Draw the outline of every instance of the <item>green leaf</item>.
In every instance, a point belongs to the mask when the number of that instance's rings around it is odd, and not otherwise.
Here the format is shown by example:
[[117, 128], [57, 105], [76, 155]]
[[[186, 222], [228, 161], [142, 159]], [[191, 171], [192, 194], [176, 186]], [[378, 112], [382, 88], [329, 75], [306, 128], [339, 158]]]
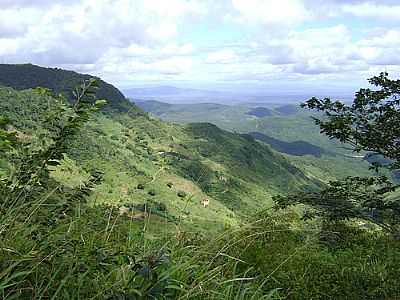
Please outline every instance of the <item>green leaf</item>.
[[107, 101], [103, 99], [99, 100], [96, 100], [95, 102], [95, 106], [98, 108], [100, 108], [106, 105], [107, 103]]

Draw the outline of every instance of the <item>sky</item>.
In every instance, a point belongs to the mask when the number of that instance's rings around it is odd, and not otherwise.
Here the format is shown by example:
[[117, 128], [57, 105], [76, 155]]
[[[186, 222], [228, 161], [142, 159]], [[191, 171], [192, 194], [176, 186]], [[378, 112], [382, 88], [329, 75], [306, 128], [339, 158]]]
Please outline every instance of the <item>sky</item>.
[[397, 78], [400, 70], [400, 0], [392, 0], [175, 0], [0, 0], [0, 63], [30, 63], [73, 70], [98, 76], [122, 89], [134, 87], [162, 85], [267, 94], [296, 94], [313, 93], [348, 94], [366, 84], [366, 79], [385, 70]]

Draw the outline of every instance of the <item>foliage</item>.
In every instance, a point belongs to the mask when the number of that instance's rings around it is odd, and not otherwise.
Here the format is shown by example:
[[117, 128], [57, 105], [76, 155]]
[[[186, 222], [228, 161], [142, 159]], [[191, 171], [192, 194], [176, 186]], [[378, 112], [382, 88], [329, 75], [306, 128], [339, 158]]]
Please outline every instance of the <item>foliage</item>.
[[[104, 173], [103, 180], [90, 197], [89, 202], [119, 205], [131, 202], [136, 204], [143, 203], [148, 197], [148, 192], [152, 189], [156, 190], [155, 200], [168, 206], [171, 215], [179, 219], [185, 204], [177, 200], [177, 192], [181, 190], [193, 196], [185, 211], [191, 213], [191, 218], [183, 219], [182, 223], [194, 227], [215, 230], [237, 222], [239, 218], [236, 213], [243, 215], [265, 205], [271, 205], [271, 194], [289, 187], [294, 191], [309, 180], [299, 180], [290, 171], [292, 166], [279, 156], [275, 156], [267, 147], [234, 134], [213, 127], [205, 126], [202, 139], [195, 139], [192, 129], [166, 123], [143, 115], [133, 115], [126, 113], [97, 113], [80, 129], [75, 138], [69, 140], [66, 158], [70, 163], [55, 167], [51, 170], [51, 177], [70, 186], [77, 186], [88, 179], [86, 170], [97, 169]], [[15, 130], [24, 142], [30, 144], [29, 148], [38, 150], [50, 144], [53, 133], [46, 122], [46, 116], [59, 109], [57, 101], [30, 91], [17, 92], [8, 88], [0, 89], [0, 109], [10, 121], [10, 130]], [[263, 154], [257, 157], [258, 169], [250, 169], [241, 161], [239, 166], [236, 162], [238, 157], [244, 157], [246, 150], [239, 150], [246, 147]], [[200, 201], [206, 197], [214, 204], [205, 210]], [[200, 172], [196, 173], [187, 166], [200, 166]], [[218, 149], [215, 156], [204, 157], [213, 149]], [[224, 145], [218, 145], [221, 139], [228, 142]], [[135, 189], [140, 184], [144, 184], [144, 189]], [[207, 173], [200, 177], [195, 176], [206, 171]], [[270, 176], [269, 169], [274, 172], [275, 176]], [[167, 183], [173, 183], [172, 189], [168, 187]], [[0, 161], [0, 169], [4, 166]]]
[[243, 262], [242, 267], [254, 266], [255, 273], [249, 273], [248, 277], [259, 276], [263, 279], [262, 287], [265, 293], [274, 289], [278, 289], [276, 299], [396, 299], [400, 294], [398, 282], [399, 271], [394, 269], [400, 262], [399, 258], [396, 253], [399, 253], [399, 241], [390, 236], [359, 228], [349, 223], [341, 222], [328, 226], [314, 222], [305, 222], [300, 220], [300, 215], [290, 210], [286, 210], [275, 214], [269, 213], [256, 219], [251, 225], [239, 233], [242, 239], [228, 254], [235, 257], [239, 257]]
[[258, 132], [250, 132], [249, 135], [258, 140], [266, 143], [270, 145], [274, 149], [279, 152], [288, 154], [296, 156], [300, 156], [311, 155], [320, 158], [323, 154], [327, 154], [328, 152], [322, 148], [314, 145], [310, 143], [302, 141], [289, 142], [281, 141]]
[[184, 198], [186, 197], [186, 193], [183, 191], [178, 191], [177, 195], [179, 196], [177, 197]]
[[[80, 74], [72, 71], [68, 71], [56, 68], [45, 68], [30, 64], [21, 64], [17, 65], [7, 64], [0, 64], [0, 86], [4, 86], [11, 87], [18, 90], [22, 90], [39, 87], [47, 88], [58, 94], [60, 93], [64, 95], [68, 100], [73, 101], [76, 97], [73, 95], [75, 86], [78, 86], [81, 82], [89, 80], [93, 76]], [[101, 99], [107, 99], [109, 103], [108, 107], [120, 111], [129, 111], [139, 112], [139, 110], [129, 103], [118, 89], [96, 77], [96, 80], [98, 87], [96, 94]]]
[[304, 215], [304, 219], [317, 217], [322, 217], [330, 222], [335, 222], [343, 220], [350, 220], [355, 218], [367, 220], [391, 232], [395, 233], [399, 230], [398, 226], [400, 223], [400, 204], [396, 201], [387, 200], [386, 194], [396, 189], [391, 182], [385, 177], [373, 177], [367, 178], [353, 177], [349, 177], [342, 181], [338, 181], [330, 182], [328, 186], [321, 191], [315, 192], [298, 193], [288, 196], [277, 196], [273, 198], [276, 203], [276, 208], [283, 208], [300, 203], [311, 206], [314, 210], [308, 212]]
[[[64, 104], [64, 98], [61, 96], [53, 99], [59, 103], [56, 111], [51, 111], [46, 118], [47, 123], [51, 128], [52, 133], [51, 142], [43, 148], [30, 150], [29, 145], [22, 143], [14, 147], [20, 148], [12, 154], [11, 160], [13, 171], [9, 179], [3, 182], [1, 193], [3, 196], [3, 205], [6, 205], [9, 198], [15, 203], [23, 199], [30, 197], [35, 198], [39, 196], [42, 191], [45, 191], [49, 184], [50, 176], [49, 166], [58, 166], [65, 153], [68, 143], [70, 137], [74, 136], [82, 125], [87, 122], [91, 114], [106, 103], [104, 100], [98, 100], [93, 103], [94, 91], [93, 89], [97, 87], [95, 80], [89, 80], [74, 91], [76, 101], [71, 109]], [[36, 92], [43, 96], [49, 96], [50, 93], [48, 89], [38, 88]], [[4, 136], [3, 142], [9, 140], [8, 136]]]
[[[0, 126], [1, 163], [0, 254], [0, 299], [285, 299], [396, 299], [400, 294], [398, 282], [400, 266], [399, 241], [379, 231], [358, 228], [354, 223], [344, 221], [335, 209], [334, 196], [360, 200], [349, 206], [345, 200], [340, 204], [362, 214], [369, 211], [364, 207], [386, 204], [385, 191], [392, 189], [392, 184], [384, 178], [350, 180], [326, 191], [325, 198], [332, 205], [331, 209], [310, 211], [333, 222], [303, 221], [300, 213], [289, 210], [274, 212], [269, 209], [254, 215], [255, 209], [268, 206], [270, 192], [305, 189], [300, 185], [311, 185], [314, 195], [319, 195], [315, 190], [316, 184], [286, 160], [248, 136], [229, 133], [207, 123], [182, 127], [161, 122], [143, 114], [115, 113], [101, 113], [97, 110], [105, 101], [96, 102], [93, 94], [94, 82], [90, 80], [77, 89], [73, 105], [44, 89], [20, 92], [0, 88], [0, 111], [9, 119]], [[389, 220], [399, 215], [376, 215], [391, 227]], [[211, 205], [205, 209], [199, 200], [210, 199]], [[226, 207], [231, 199], [238, 200], [239, 206]], [[353, 218], [352, 213], [342, 217]], [[176, 197], [182, 192], [184, 199]]]
[[[227, 105], [203, 103], [197, 104], [168, 104], [156, 101], [135, 102], [141, 108], [158, 116], [166, 121], [171, 121], [185, 124], [195, 122], [206, 122], [214, 124], [221, 128], [232, 132], [249, 133], [259, 141], [267, 144], [274, 150], [284, 154], [287, 159], [310, 177], [321, 179], [326, 182], [351, 176], [369, 176], [372, 172], [368, 169], [369, 164], [346, 149], [340, 143], [321, 135], [310, 117], [316, 114], [299, 108], [297, 104], [278, 106], [272, 103], [263, 103], [266, 107], [255, 107], [251, 104], [242, 103], [238, 105]], [[269, 115], [258, 115], [250, 118], [249, 113], [260, 109], [271, 112]]]
[[356, 94], [353, 104], [348, 106], [338, 101], [332, 101], [328, 98], [321, 100], [313, 98], [308, 101], [302, 106], [312, 109], [325, 112], [327, 119], [323, 120], [315, 118], [316, 123], [324, 134], [339, 141], [351, 144], [355, 152], [366, 151], [381, 155], [386, 158], [393, 160], [391, 168], [400, 168], [400, 93], [400, 80], [393, 80], [389, 78], [387, 73], [381, 73], [380, 76], [374, 77], [369, 80], [369, 83], [379, 88], [378, 90], [364, 89], [360, 89]]
[[[117, 211], [111, 206], [103, 206], [91, 207], [86, 204], [95, 187], [101, 183], [103, 174], [96, 171], [89, 172], [89, 180], [73, 188], [56, 181], [51, 175], [52, 167], [68, 167], [63, 160], [69, 148], [91, 116], [105, 101], [93, 101], [93, 90], [96, 81], [89, 81], [80, 86], [75, 92], [76, 100], [72, 108], [64, 103], [64, 99], [50, 94], [48, 90], [41, 89], [37, 91], [44, 98], [50, 98], [58, 104], [48, 112], [50, 117], [46, 117], [43, 124], [48, 130], [47, 142], [39, 147], [31, 148], [4, 129], [2, 140], [3, 144], [12, 140], [12, 156], [18, 158], [9, 160], [12, 170], [2, 186], [1, 195], [0, 247], [1, 251], [0, 264], [2, 271], [0, 275], [0, 294], [3, 299], [57, 298], [70, 299], [82, 298], [121, 299], [164, 299], [181, 297], [210, 299], [214, 293], [225, 293], [227, 299], [251, 289], [254, 296], [260, 294], [256, 285], [244, 285], [245, 289], [240, 288], [234, 292], [235, 279], [231, 282], [225, 273], [219, 273], [222, 267], [214, 265], [201, 266], [197, 261], [201, 257], [204, 250], [199, 249], [195, 252], [181, 247], [180, 243], [187, 239], [179, 239], [179, 243], [170, 247], [182, 256], [174, 256], [174, 266], [168, 250], [164, 247], [150, 246], [146, 236], [146, 224], [142, 229], [137, 225], [120, 217]], [[164, 204], [149, 200], [144, 209], [158, 213], [166, 213], [167, 209]], [[217, 275], [224, 288], [219, 288], [214, 282]], [[203, 292], [202, 287], [208, 286], [213, 288]], [[198, 277], [193, 278], [193, 272], [196, 268]], [[232, 263], [223, 267], [231, 270]], [[206, 279], [210, 274], [214, 280]]]
[[0, 151], [4, 151], [12, 147], [16, 144], [17, 140], [16, 136], [16, 132], [10, 132], [7, 127], [9, 122], [6, 118], [2, 117], [0, 119]]
[[[76, 207], [85, 201], [95, 185], [101, 181], [101, 173], [92, 170], [90, 178], [77, 189], [68, 189], [50, 178], [50, 167], [59, 165], [66, 151], [68, 142], [77, 132], [84, 123], [88, 121], [91, 114], [105, 104], [104, 100], [94, 101], [94, 90], [97, 86], [95, 80], [89, 80], [76, 89], [74, 93], [76, 100], [72, 108], [65, 105], [63, 96], [55, 97], [46, 89], [38, 88], [37, 93], [44, 97], [53, 97], [53, 100], [59, 104], [55, 110], [50, 112], [46, 119], [46, 123], [52, 134], [49, 143], [38, 149], [29, 147], [29, 143], [25, 143], [12, 135], [12, 154], [9, 160], [11, 172], [7, 178], [2, 178], [0, 188], [1, 205], [0, 210], [4, 248], [18, 234], [26, 240], [26, 244], [18, 245], [18, 239], [11, 243], [16, 246], [28, 246], [32, 244], [32, 250], [25, 249], [21, 251], [34, 251], [33, 249], [38, 248], [38, 255], [49, 255], [48, 249], [42, 249], [43, 244], [49, 243], [47, 232], [59, 227], [76, 211]], [[12, 276], [3, 278], [1, 290], [4, 298], [17, 296], [10, 287], [17, 285], [17, 283], [11, 283], [11, 278], [15, 279], [19, 276], [28, 276], [34, 273], [34, 267], [18, 271], [26, 258], [18, 258], [19, 254], [17, 256], [5, 255], [1, 258], [2, 269], [8, 270]], [[6, 144], [10, 139], [10, 134], [6, 132], [0, 136], [2, 144]]]
[[[321, 100], [313, 98], [303, 105], [307, 108], [325, 112], [325, 119], [314, 118], [316, 123], [324, 134], [341, 142], [351, 144], [355, 152], [368, 151], [380, 155], [392, 161], [385, 166], [394, 169], [399, 168], [400, 148], [400, 102], [399, 98], [400, 90], [400, 80], [390, 80], [387, 73], [381, 73], [380, 76], [371, 78], [370, 83], [379, 88], [379, 90], [361, 89], [356, 94], [353, 104], [349, 106], [337, 101], [333, 102], [328, 98]], [[400, 222], [400, 204], [398, 199], [387, 199], [387, 195], [398, 187], [394, 185], [384, 176], [372, 178], [349, 177], [342, 181], [331, 182], [328, 187], [317, 193], [307, 193], [275, 197], [277, 207], [281, 208], [298, 203], [310, 205], [318, 211], [313, 216], [322, 216], [331, 221], [343, 220], [357, 218], [372, 222], [393, 233], [398, 234]], [[374, 165], [377, 170], [382, 164], [375, 160]]]

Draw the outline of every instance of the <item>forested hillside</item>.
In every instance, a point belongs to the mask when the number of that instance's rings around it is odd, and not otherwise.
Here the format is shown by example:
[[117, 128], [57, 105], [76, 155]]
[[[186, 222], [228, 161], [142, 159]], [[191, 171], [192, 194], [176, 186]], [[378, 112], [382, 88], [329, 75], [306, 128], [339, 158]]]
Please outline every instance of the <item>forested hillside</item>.
[[[68, 99], [72, 100], [75, 87], [79, 85], [85, 80], [92, 78], [93, 76], [78, 73], [73, 71], [69, 71], [56, 68], [45, 68], [30, 64], [21, 64], [17, 65], [9, 64], [0, 64], [0, 86], [12, 87], [17, 90], [23, 90], [38, 87], [42, 87], [50, 89], [55, 93], [63, 93]], [[107, 99], [109, 104], [108, 107], [120, 111], [126, 111], [133, 108], [118, 89], [100, 79], [97, 79], [99, 87], [97, 91], [97, 97], [100, 99]]]
[[350, 176], [370, 174], [369, 165], [362, 155], [355, 156], [348, 146], [332, 140], [320, 134], [319, 130], [313, 123], [313, 118], [319, 115], [302, 109], [297, 105], [275, 105], [263, 104], [267, 107], [251, 104], [231, 105], [211, 104], [207, 103], [199, 104], [168, 104], [156, 101], [137, 101], [137, 105], [146, 111], [154, 114], [163, 120], [185, 124], [192, 122], [209, 122], [229, 131], [252, 135], [257, 140], [267, 144], [274, 150], [283, 155], [291, 162], [310, 176], [326, 181]]
[[[30, 82], [24, 66], [19, 78], [16, 66], [10, 66], [16, 79], [14, 84], [8, 77], [9, 87], [0, 87], [0, 297], [5, 299], [290, 299], [395, 299], [400, 293], [398, 282], [400, 261], [398, 233], [397, 200], [392, 183], [383, 177], [354, 178], [326, 183], [327, 179], [292, 164], [290, 160], [249, 135], [229, 132], [209, 123], [171, 124], [152, 117], [121, 97], [109, 99], [98, 91], [110, 86], [92, 79], [81, 82], [72, 96], [68, 92], [73, 90], [69, 77], [72, 73], [55, 70], [63, 83], [53, 81], [51, 70], [39, 68], [42, 82], [45, 87], [56, 86], [59, 92], [67, 92], [66, 97], [56, 95], [43, 88], [25, 89], [35, 87], [35, 81]], [[330, 103], [311, 102], [309, 108], [318, 107], [321, 111], [330, 109]], [[321, 123], [322, 128], [338, 128], [336, 123]], [[387, 152], [390, 159], [396, 162], [397, 152]], [[316, 156], [320, 155], [319, 148], [313, 148]], [[112, 104], [113, 111], [104, 108]]]
[[[271, 197], [277, 193], [299, 190], [306, 186], [317, 186], [318, 182], [307, 177], [283, 157], [257, 142], [252, 137], [229, 133], [210, 124], [191, 124], [184, 126], [169, 124], [150, 117], [133, 104], [127, 103], [123, 97], [113, 99], [115, 107], [119, 107], [119, 100], [126, 107], [126, 111], [110, 114], [98, 114], [82, 129], [79, 138], [72, 142], [71, 147], [66, 153], [67, 161], [75, 167], [70, 172], [77, 174], [84, 174], [84, 169], [95, 167], [105, 174], [105, 180], [95, 191], [93, 198], [100, 202], [121, 205], [142, 205], [148, 198], [161, 203], [169, 209], [172, 218], [179, 218], [182, 214], [193, 221], [200, 218], [202, 222], [213, 222], [220, 226], [241, 221], [236, 216], [251, 212], [271, 204]], [[0, 109], [13, 127], [27, 137], [33, 145], [43, 143], [42, 138], [49, 134], [45, 129], [46, 116], [55, 108], [36, 92], [27, 90], [18, 92], [9, 88], [1, 88], [0, 93]], [[40, 77], [45, 81], [46, 75], [53, 79], [45, 87], [54, 85], [59, 87], [68, 84], [67, 90], [71, 92], [73, 81], [68, 81], [71, 74], [75, 76], [75, 80], [86, 77], [68, 71], [41, 69]], [[23, 67], [22, 75], [26, 76], [24, 86], [33, 86], [37, 83], [28, 81], [29, 75]], [[201, 209], [201, 200], [208, 198], [211, 204], [208, 209]], [[56, 176], [74, 177], [55, 169]], [[188, 202], [178, 196], [179, 191], [185, 193]], [[54, 78], [54, 71], [62, 78], [60, 83]], [[98, 90], [107, 89], [109, 85], [100, 84]], [[143, 185], [143, 189], [137, 187]]]

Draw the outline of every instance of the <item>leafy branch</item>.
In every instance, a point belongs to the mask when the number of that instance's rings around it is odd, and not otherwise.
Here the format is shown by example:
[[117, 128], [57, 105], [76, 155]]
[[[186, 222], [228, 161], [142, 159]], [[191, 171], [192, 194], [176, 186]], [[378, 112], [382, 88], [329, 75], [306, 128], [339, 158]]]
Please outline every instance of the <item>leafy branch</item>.
[[[5, 127], [6, 123], [3, 121], [3, 129], [0, 125], [0, 145], [8, 145], [16, 150], [16, 157], [13, 161], [14, 172], [11, 175], [1, 186], [6, 199], [11, 199], [15, 204], [20, 199], [29, 197], [34, 198], [47, 188], [50, 176], [49, 166], [58, 166], [68, 148], [69, 140], [74, 137], [83, 125], [89, 120], [91, 115], [107, 103], [105, 100], [95, 100], [95, 92], [98, 87], [96, 80], [91, 79], [84, 82], [78, 87], [74, 91], [75, 102], [71, 109], [66, 100], [63, 96], [52, 94], [50, 90], [43, 88], [38, 88], [33, 91], [44, 97], [49, 97], [60, 104], [47, 114], [45, 123], [52, 135], [50, 144], [46, 147], [35, 150], [30, 152], [26, 144], [20, 143], [14, 133], [7, 133]], [[4, 205], [8, 201], [2, 201]]]
[[[382, 167], [397, 171], [400, 167], [400, 80], [391, 80], [386, 72], [379, 75], [368, 80], [371, 84], [379, 89], [373, 90], [368, 88], [359, 90], [355, 95], [355, 99], [351, 105], [347, 105], [339, 101], [333, 101], [329, 98], [320, 99], [312, 98], [301, 106], [306, 108], [325, 113], [323, 118], [314, 118], [315, 123], [320, 127], [321, 132], [330, 138], [351, 145], [354, 152], [369, 152], [367, 157], [376, 156], [381, 156], [371, 164], [377, 170]], [[391, 233], [398, 234], [400, 223], [400, 201], [395, 197], [389, 198], [390, 193], [394, 192], [399, 186], [392, 183], [388, 178], [383, 176], [370, 178], [348, 177], [343, 180], [330, 182], [326, 188], [316, 192], [301, 193], [285, 196], [278, 196], [274, 197], [277, 209], [299, 204], [304, 204], [314, 209], [305, 214], [305, 218], [321, 217], [325, 220], [332, 222], [357, 218], [371, 222]]]

